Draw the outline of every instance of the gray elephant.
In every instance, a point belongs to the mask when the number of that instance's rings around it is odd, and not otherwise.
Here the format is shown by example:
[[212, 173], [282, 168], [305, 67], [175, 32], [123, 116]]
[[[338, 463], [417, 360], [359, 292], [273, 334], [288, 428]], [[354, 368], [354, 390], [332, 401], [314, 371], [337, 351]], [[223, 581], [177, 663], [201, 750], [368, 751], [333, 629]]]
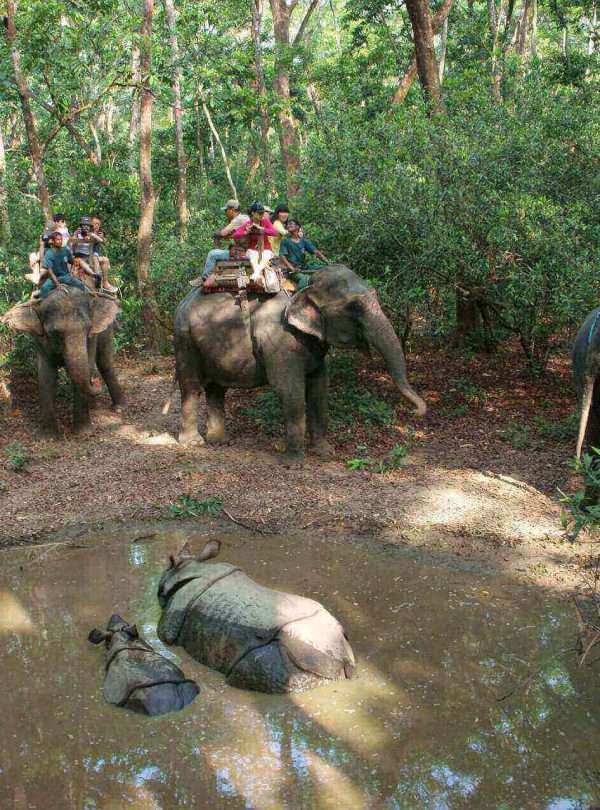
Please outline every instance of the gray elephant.
[[114, 322], [119, 310], [118, 303], [112, 298], [85, 293], [75, 288], [60, 287], [39, 303], [18, 304], [0, 319], [11, 328], [33, 334], [36, 343], [39, 391], [42, 420], [45, 430], [58, 434], [55, 403], [57, 372], [64, 365], [73, 384], [73, 422], [75, 430], [83, 429], [90, 424], [89, 406], [91, 397], [98, 393], [91, 383], [91, 375], [96, 366], [105, 381], [115, 408], [120, 408], [125, 400], [114, 368], [113, 351], [113, 334]]
[[[577, 334], [572, 355], [572, 365], [578, 399], [581, 410], [576, 451], [577, 458], [579, 458], [583, 448], [600, 448], [600, 386], [598, 377], [600, 373], [600, 307], [590, 313]], [[586, 490], [586, 504], [596, 503], [600, 496], [600, 488], [588, 484]], [[598, 466], [598, 462], [594, 460], [594, 466]]]
[[183, 443], [204, 443], [198, 432], [197, 418], [199, 393], [205, 389], [207, 404], [207, 441], [217, 443], [224, 440], [224, 398], [227, 387], [252, 388], [271, 384], [281, 400], [286, 429], [288, 460], [297, 461], [303, 455], [306, 424], [315, 450], [323, 456], [332, 453], [327, 438], [328, 421], [326, 353], [329, 347], [374, 349], [382, 354], [388, 369], [401, 394], [415, 406], [417, 415], [425, 414], [426, 405], [408, 383], [402, 347], [390, 323], [381, 309], [375, 292], [345, 265], [331, 265], [313, 274], [311, 285], [291, 298], [284, 292], [267, 298], [249, 297], [250, 330], [246, 325], [242, 310], [235, 297], [226, 293], [205, 295], [195, 289], [180, 303], [175, 316], [176, 373], [182, 400], [182, 429], [178, 439]]
[[210, 563], [206, 560], [218, 552], [219, 543], [210, 542], [197, 558], [171, 560], [159, 583], [158, 599], [163, 611], [158, 626], [158, 637], [167, 645], [180, 644], [195, 660], [223, 673], [231, 686], [271, 693], [281, 693], [301, 691], [334, 680], [351, 678], [355, 668], [354, 656], [342, 626], [323, 606], [313, 600], [264, 587], [256, 583], [235, 566], [225, 563]]
[[89, 633], [88, 640], [95, 644], [106, 643], [105, 677], [103, 688], [104, 699], [109, 703], [151, 716], [155, 716], [182, 709], [193, 701], [200, 691], [196, 683], [185, 678], [184, 673], [173, 663], [153, 650], [150, 644], [140, 637], [135, 625], [130, 625], [116, 613], [108, 621], [106, 632], [95, 628]]

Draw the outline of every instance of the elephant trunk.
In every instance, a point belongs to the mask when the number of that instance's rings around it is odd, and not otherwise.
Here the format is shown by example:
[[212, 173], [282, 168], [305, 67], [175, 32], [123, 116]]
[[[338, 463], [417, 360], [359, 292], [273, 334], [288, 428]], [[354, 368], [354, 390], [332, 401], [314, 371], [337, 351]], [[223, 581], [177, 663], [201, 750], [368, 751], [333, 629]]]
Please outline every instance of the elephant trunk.
[[85, 333], [80, 336], [70, 335], [66, 335], [64, 341], [63, 353], [66, 369], [69, 376], [73, 383], [87, 396], [92, 396], [96, 393], [91, 384], [89, 363], [87, 349], [87, 339]]
[[578, 437], [577, 443], [576, 454], [577, 459], [580, 458], [587, 427], [593, 396], [595, 378], [586, 374], [582, 398]]
[[427, 412], [427, 407], [423, 399], [416, 393], [407, 380], [405, 359], [401, 344], [391, 324], [384, 314], [377, 301], [373, 297], [369, 302], [363, 318], [363, 330], [370, 347], [379, 352], [383, 357], [389, 372], [402, 395], [416, 407], [415, 414], [422, 417]]

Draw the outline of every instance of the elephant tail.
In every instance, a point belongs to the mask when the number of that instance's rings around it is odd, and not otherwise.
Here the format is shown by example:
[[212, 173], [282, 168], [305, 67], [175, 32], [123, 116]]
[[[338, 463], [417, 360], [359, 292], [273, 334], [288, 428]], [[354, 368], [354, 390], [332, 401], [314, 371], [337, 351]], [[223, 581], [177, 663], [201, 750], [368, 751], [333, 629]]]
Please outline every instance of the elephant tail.
[[576, 455], [577, 459], [580, 459], [583, 444], [587, 428], [588, 420], [593, 397], [595, 378], [586, 374], [582, 399], [578, 438], [577, 442]]
[[175, 372], [173, 376], [172, 384], [170, 393], [168, 398], [163, 405], [161, 411], [162, 415], [167, 415], [170, 411], [175, 395], [177, 387], [177, 373]]

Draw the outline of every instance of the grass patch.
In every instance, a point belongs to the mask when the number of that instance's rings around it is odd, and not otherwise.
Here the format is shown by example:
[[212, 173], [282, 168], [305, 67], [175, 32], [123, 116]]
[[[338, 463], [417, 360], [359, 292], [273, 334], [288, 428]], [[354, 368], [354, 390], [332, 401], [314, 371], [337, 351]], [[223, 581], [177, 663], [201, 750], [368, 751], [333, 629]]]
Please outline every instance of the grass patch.
[[540, 416], [535, 418], [534, 422], [537, 432], [542, 439], [558, 442], [574, 441], [576, 439], [579, 422], [579, 418], [578, 413], [574, 412], [560, 420], [550, 419]]
[[559, 489], [560, 500], [564, 507], [561, 511], [561, 523], [567, 539], [573, 543], [581, 532], [585, 530], [596, 536], [600, 527], [600, 504], [595, 502], [600, 492], [600, 450], [592, 447], [592, 452], [583, 454], [580, 460], [575, 459], [571, 465], [577, 472], [583, 475], [585, 488], [577, 490], [573, 495], [567, 495]]
[[218, 516], [221, 512], [223, 508], [223, 498], [219, 496], [211, 496], [202, 500], [190, 495], [183, 495], [174, 503], [169, 506], [169, 512], [172, 517], [180, 519], [183, 518], [198, 517], [207, 515], [212, 516]]
[[505, 428], [496, 432], [501, 440], [507, 442], [515, 449], [520, 450], [530, 448], [532, 444], [530, 430], [527, 426], [516, 423], [512, 423]]
[[14, 472], [28, 472], [28, 466], [31, 460], [30, 451], [21, 444], [17, 442], [7, 446], [5, 453], [7, 460], [7, 467]]

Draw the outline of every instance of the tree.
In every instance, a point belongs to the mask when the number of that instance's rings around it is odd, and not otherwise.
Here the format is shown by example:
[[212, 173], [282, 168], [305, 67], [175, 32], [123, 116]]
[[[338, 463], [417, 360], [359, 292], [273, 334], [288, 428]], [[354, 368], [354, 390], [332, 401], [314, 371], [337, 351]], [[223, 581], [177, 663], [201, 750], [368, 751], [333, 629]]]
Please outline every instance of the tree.
[[439, 75], [435, 52], [433, 23], [428, 0], [406, 0], [406, 6], [412, 27], [415, 46], [416, 68], [423, 91], [430, 102], [433, 110], [439, 110], [442, 104]]
[[4, 142], [4, 138], [1, 123], [0, 125], [0, 243], [8, 246], [11, 239], [11, 230], [8, 209], [8, 198], [6, 184], [6, 162]]
[[189, 217], [187, 205], [187, 163], [183, 139], [183, 117], [181, 93], [181, 68], [179, 62], [179, 50], [178, 45], [175, 8], [173, 0], [165, 0], [165, 6], [170, 36], [171, 52], [173, 67], [173, 92], [174, 98], [173, 107], [176, 135], [176, 146], [178, 173], [177, 190], [176, 194], [179, 223], [179, 234], [181, 242], [186, 240]]
[[141, 202], [137, 246], [137, 275], [139, 292], [143, 302], [142, 313], [148, 344], [151, 349], [157, 349], [159, 341], [158, 309], [149, 277], [150, 271], [153, 224], [154, 220], [155, 198], [152, 174], [152, 110], [153, 98], [151, 86], [153, 0], [143, 0], [143, 18], [140, 41], [140, 57], [142, 89], [140, 111], [140, 170]]
[[45, 222], [50, 219], [50, 207], [49, 194], [44, 171], [41, 148], [36, 120], [30, 104], [30, 92], [21, 65], [21, 54], [19, 50], [17, 39], [17, 32], [15, 22], [15, 0], [7, 0], [6, 32], [7, 40], [9, 45], [15, 81], [19, 97], [26, 130], [30, 156], [32, 163], [38, 191], [38, 195]]

